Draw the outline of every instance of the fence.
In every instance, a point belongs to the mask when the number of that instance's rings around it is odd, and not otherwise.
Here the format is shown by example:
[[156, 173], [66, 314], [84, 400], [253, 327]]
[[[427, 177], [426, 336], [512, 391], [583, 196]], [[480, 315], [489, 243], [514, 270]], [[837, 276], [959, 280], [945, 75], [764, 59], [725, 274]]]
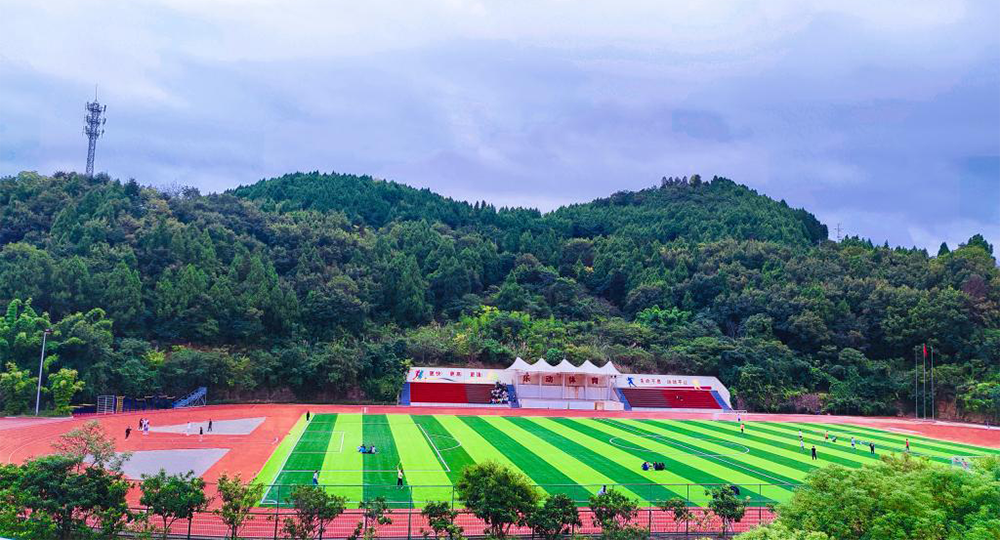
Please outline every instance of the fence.
[[[680, 522], [674, 519], [673, 513], [654, 508], [642, 508], [630, 524], [649, 530], [650, 536], [667, 537], [701, 537], [707, 535], [720, 535], [722, 531], [722, 522], [704, 508], [692, 508], [693, 518], [687, 521]], [[288, 538], [283, 529], [285, 520], [294, 517], [292, 510], [276, 508], [270, 511], [260, 510], [252, 513], [239, 531], [239, 539], [275, 540]], [[396, 510], [391, 511], [388, 515], [392, 523], [381, 525], [369, 525], [378, 530], [378, 537], [385, 539], [422, 539], [424, 531], [431, 532], [426, 519], [416, 510]], [[171, 537], [200, 540], [226, 538], [229, 532], [225, 524], [220, 517], [210, 512], [198, 513], [191, 521], [177, 521], [171, 529]], [[347, 538], [364, 519], [362, 512], [356, 509], [347, 511], [329, 524], [323, 534], [323, 538], [332, 539]], [[771, 522], [775, 516], [772, 510], [766, 507], [749, 507], [742, 520], [730, 526], [727, 534], [737, 534]], [[485, 524], [469, 511], [460, 510], [454, 522], [463, 528], [463, 535], [470, 537], [484, 537]], [[599, 534], [601, 529], [593, 523], [593, 511], [582, 507], [579, 511], [582, 526], [573, 529], [572, 533], [584, 535]], [[525, 527], [513, 527], [509, 534], [526, 537], [531, 536], [531, 530]]]
[[[484, 536], [485, 523], [463, 508], [453, 486], [406, 486], [365, 484], [361, 485], [323, 485], [329, 492], [348, 497], [348, 510], [328, 525], [323, 538], [346, 538], [364, 518], [358, 502], [380, 496], [388, 501], [392, 523], [374, 526], [380, 538], [422, 538], [424, 530], [430, 531], [426, 520], [419, 511], [428, 501], [448, 501], [458, 513], [456, 524], [463, 526], [465, 536]], [[638, 501], [641, 507], [631, 524], [647, 529], [652, 536], [675, 537], [717, 535], [722, 532], [722, 522], [706, 508], [710, 498], [705, 491], [721, 484], [608, 484], [606, 488], [620, 490]], [[275, 485], [267, 486], [263, 504], [252, 512], [239, 533], [240, 538], [273, 540], [287, 538], [283, 531], [285, 520], [294, 517], [294, 511], [288, 507], [287, 499], [295, 485]], [[743, 532], [774, 520], [773, 503], [786, 499], [793, 486], [786, 484], [737, 485], [741, 498], [748, 499], [748, 506], [744, 519], [730, 526], [729, 534]], [[230, 533], [221, 518], [212, 511], [198, 513], [192, 520], [176, 522], [170, 530], [173, 538], [207, 539], [224, 538]], [[587, 506], [587, 495], [599, 490], [602, 485], [547, 484], [536, 486], [548, 494], [565, 493], [578, 503], [582, 526], [573, 531], [578, 534], [598, 534], [601, 528], [593, 524], [593, 514]], [[676, 521], [672, 512], [661, 510], [655, 506], [663, 501], [675, 497], [683, 499], [694, 517], [686, 521]], [[530, 528], [514, 528], [511, 533], [521, 536], [531, 536]], [[208, 485], [206, 491], [213, 499], [217, 495], [215, 485]], [[136, 489], [129, 500], [138, 501]], [[145, 512], [143, 508], [134, 508], [137, 513]], [[219, 506], [216, 498], [212, 506]]]

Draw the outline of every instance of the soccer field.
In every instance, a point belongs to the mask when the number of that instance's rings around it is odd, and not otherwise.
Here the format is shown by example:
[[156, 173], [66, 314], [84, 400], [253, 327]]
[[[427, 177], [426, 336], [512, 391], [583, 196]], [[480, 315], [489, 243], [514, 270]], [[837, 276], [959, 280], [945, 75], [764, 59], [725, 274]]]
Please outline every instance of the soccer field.
[[[317, 414], [308, 422], [301, 418], [271, 456], [255, 480], [268, 485], [263, 504], [285, 503], [294, 485], [311, 484], [314, 471], [319, 471], [319, 483], [333, 493], [347, 497], [353, 508], [358, 501], [382, 495], [396, 507], [419, 506], [430, 500], [453, 500], [452, 486], [465, 465], [492, 459], [521, 471], [547, 493], [563, 492], [582, 504], [603, 485], [616, 486], [645, 505], [678, 496], [702, 507], [707, 500], [703, 484], [734, 484], [757, 505], [787, 500], [792, 490], [814, 468], [834, 464], [857, 468], [883, 454], [904, 452], [906, 435], [847, 424], [749, 422], [743, 435], [735, 422], [703, 420], [643, 420], [600, 418], [378, 414]], [[1000, 454], [997, 450], [909, 435], [912, 452], [949, 465], [952, 457]], [[642, 471], [642, 461], [665, 463], [666, 471]], [[397, 465], [405, 471], [404, 489], [396, 488]], [[378, 454], [361, 454], [356, 449], [362, 444], [376, 446]], [[812, 461], [809, 450], [815, 444], [819, 459]], [[870, 454], [868, 442], [875, 442], [877, 455]], [[799, 430], [804, 435], [805, 451], [800, 447]], [[857, 439], [857, 449], [851, 449], [851, 436]]]

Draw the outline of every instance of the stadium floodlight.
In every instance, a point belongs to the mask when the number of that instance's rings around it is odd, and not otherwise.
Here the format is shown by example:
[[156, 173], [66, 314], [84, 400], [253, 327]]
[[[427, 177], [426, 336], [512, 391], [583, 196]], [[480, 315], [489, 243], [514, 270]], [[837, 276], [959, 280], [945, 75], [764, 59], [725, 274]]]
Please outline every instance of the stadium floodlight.
[[36, 401], [35, 416], [39, 416], [40, 402], [40, 395], [42, 376], [42, 372], [45, 358], [46, 338], [54, 331], [50, 328], [46, 328], [42, 333], [43, 337], [38, 375], [37, 389], [36, 394]]

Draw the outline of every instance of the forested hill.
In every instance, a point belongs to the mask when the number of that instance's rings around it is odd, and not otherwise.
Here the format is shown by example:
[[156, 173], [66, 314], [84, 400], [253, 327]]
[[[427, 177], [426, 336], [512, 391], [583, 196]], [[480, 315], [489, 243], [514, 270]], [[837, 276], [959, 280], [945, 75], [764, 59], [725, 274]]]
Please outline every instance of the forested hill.
[[659, 185], [549, 212], [459, 202], [395, 183], [344, 175], [297, 174], [264, 181], [226, 193], [203, 196], [192, 188], [171, 194], [102, 176], [24, 174], [0, 179], [0, 300], [7, 309], [0, 321], [0, 358], [8, 374], [0, 380], [0, 397], [9, 411], [34, 384], [17, 384], [36, 369], [42, 330], [50, 327], [48, 373], [75, 368], [86, 385], [79, 398], [90, 402], [96, 394], [177, 394], [206, 383], [215, 398], [394, 400], [408, 363], [501, 366], [517, 357], [602, 363], [610, 359], [626, 370], [718, 374], [745, 407], [761, 410], [819, 410], [869, 414], [898, 412], [912, 403], [913, 354], [926, 341], [936, 352], [939, 401], [967, 415], [1000, 415], [1000, 278], [992, 248], [981, 236], [932, 256], [922, 250], [878, 246], [857, 237], [834, 243], [813, 216], [724, 179], [665, 179]]
[[491, 232], [500, 239], [526, 231], [539, 232], [552, 231], [561, 238], [588, 238], [617, 235], [640, 241], [656, 240], [666, 242], [680, 239], [690, 242], [712, 241], [726, 238], [768, 240], [799, 245], [814, 244], [827, 238], [827, 228], [811, 214], [801, 209], [795, 210], [724, 178], [703, 182], [698, 174], [688, 178], [663, 178], [659, 186], [635, 192], [622, 192], [589, 203], [567, 206], [545, 216], [533, 209], [495, 207], [486, 202], [471, 204], [440, 196], [426, 189], [420, 190], [395, 182], [344, 174], [296, 173], [237, 188], [231, 192], [237, 196], [263, 202], [263, 208], [280, 212], [301, 210], [340, 211], [353, 223], [381, 227], [392, 221], [419, 221], [440, 222], [453, 227], [470, 227]]

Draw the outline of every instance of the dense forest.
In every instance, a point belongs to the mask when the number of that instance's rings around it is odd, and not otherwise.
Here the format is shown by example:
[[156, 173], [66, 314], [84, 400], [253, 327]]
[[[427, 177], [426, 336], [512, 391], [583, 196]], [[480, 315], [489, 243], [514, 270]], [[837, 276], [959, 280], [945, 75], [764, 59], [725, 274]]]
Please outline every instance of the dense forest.
[[6, 371], [0, 385], [3, 399], [13, 403], [37, 365], [43, 330], [49, 327], [47, 373], [76, 371], [84, 384], [75, 401], [92, 402], [96, 394], [175, 395], [206, 384], [213, 399], [395, 400], [408, 364], [504, 366], [516, 356], [601, 364], [610, 359], [625, 371], [715, 374], [732, 389], [741, 406], [756, 410], [883, 414], [912, 411], [914, 359], [925, 343], [935, 351], [937, 396], [943, 414], [984, 418], [1000, 416], [1000, 276], [992, 246], [979, 235], [935, 254], [850, 238], [834, 243], [814, 216], [723, 178], [664, 178], [657, 186], [546, 212], [457, 201], [373, 177], [313, 173], [286, 175], [220, 194], [202, 195], [195, 189], [159, 190], [102, 176], [21, 174], [0, 179], [0, 302], [7, 308], [0, 322], [0, 361]]

